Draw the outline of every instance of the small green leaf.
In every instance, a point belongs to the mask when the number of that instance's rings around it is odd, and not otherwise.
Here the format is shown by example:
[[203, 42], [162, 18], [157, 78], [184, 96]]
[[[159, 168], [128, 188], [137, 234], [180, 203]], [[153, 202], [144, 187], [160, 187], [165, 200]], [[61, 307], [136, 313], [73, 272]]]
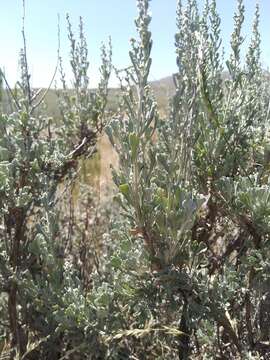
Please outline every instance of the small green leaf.
[[111, 259], [111, 263], [112, 267], [116, 269], [120, 269], [121, 267], [121, 265], [122, 263], [120, 258], [116, 256], [113, 256]]
[[127, 196], [129, 192], [129, 185], [127, 184], [121, 184], [119, 187], [120, 192], [124, 195]]
[[139, 140], [138, 136], [134, 133], [131, 133], [129, 136], [129, 141], [131, 149], [131, 153], [132, 161], [134, 161], [137, 155], [137, 153], [139, 145]]

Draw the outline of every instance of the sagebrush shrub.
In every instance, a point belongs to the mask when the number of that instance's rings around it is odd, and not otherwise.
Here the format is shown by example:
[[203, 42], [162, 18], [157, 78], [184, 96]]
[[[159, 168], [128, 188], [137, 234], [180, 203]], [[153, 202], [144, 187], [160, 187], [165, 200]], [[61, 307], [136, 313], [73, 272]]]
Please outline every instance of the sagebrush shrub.
[[[177, 20], [178, 31], [175, 40], [179, 72], [175, 76], [176, 93], [171, 103], [171, 111], [168, 119], [159, 119], [147, 79], [151, 62], [151, 34], [148, 29], [150, 18], [148, 11], [148, 1], [138, 1], [140, 16], [136, 23], [140, 37], [140, 43], [133, 43], [130, 56], [133, 67], [126, 72], [123, 100], [125, 114], [111, 123], [112, 142], [120, 154], [120, 170], [115, 175], [115, 181], [119, 189], [119, 198], [124, 214], [129, 220], [130, 233], [142, 240], [149, 262], [149, 274], [160, 281], [155, 293], [162, 291], [164, 302], [168, 295], [166, 315], [157, 309], [157, 303], [150, 314], [154, 324], [174, 324], [182, 334], [175, 333], [180, 360], [207, 352], [211, 358], [220, 357], [235, 358], [257, 353], [263, 356], [269, 352], [269, 332], [266, 325], [269, 312], [267, 308], [269, 293], [267, 276], [268, 238], [268, 207], [269, 187], [267, 157], [269, 109], [269, 88], [260, 61], [259, 11], [257, 5], [250, 46], [244, 64], [240, 53], [244, 39], [241, 32], [244, 19], [244, 2], [239, 0], [234, 18], [234, 28], [231, 39], [231, 53], [228, 60], [224, 59], [220, 34], [220, 18], [217, 12], [215, 1], [207, 1], [201, 16], [196, 1], [188, 1], [185, 8], [178, 1]], [[154, 131], [158, 137], [153, 141]]]
[[[68, 17], [68, 34], [71, 46], [71, 65], [74, 76], [72, 87], [68, 89], [62, 64], [60, 70], [63, 89], [58, 91], [61, 119], [53, 119], [37, 110], [42, 103], [30, 87], [25, 49], [21, 52], [22, 79], [15, 90], [1, 84], [0, 147], [0, 204], [1, 226], [0, 271], [1, 283], [0, 312], [2, 320], [0, 324], [1, 346], [11, 349], [11, 356], [21, 359], [244, 359], [267, 359], [270, 353], [269, 264], [269, 75], [262, 67], [260, 57], [259, 9], [256, 5], [252, 34], [246, 57], [241, 53], [244, 41], [242, 30], [245, 12], [243, 0], [237, 0], [230, 54], [225, 56], [222, 46], [220, 19], [215, 0], [206, 0], [203, 12], [199, 12], [197, 0], [178, 1], [176, 16], [177, 32], [175, 37], [176, 59], [178, 70], [174, 75], [175, 91], [168, 114], [160, 116], [149, 79], [152, 61], [150, 0], [137, 0], [138, 16], [135, 22], [139, 40], [131, 39], [130, 66], [117, 73], [121, 86], [121, 103], [107, 124], [106, 109], [109, 77], [111, 69], [111, 51], [102, 50], [101, 83], [96, 91], [89, 91], [87, 48], [81, 19], [79, 27], [79, 41], [75, 37]], [[112, 171], [117, 192], [108, 217], [105, 207], [100, 211], [95, 201], [95, 191], [79, 184], [81, 214], [74, 208], [73, 189], [80, 160], [92, 155], [99, 135], [104, 128], [119, 158], [119, 166]], [[3, 100], [8, 92], [11, 111], [4, 111]], [[101, 220], [98, 233], [94, 233], [94, 225]], [[95, 235], [100, 241], [93, 247]]]
[[[73, 89], [68, 94], [62, 70], [63, 90], [60, 96], [61, 119], [53, 119], [41, 110], [45, 96], [31, 89], [25, 45], [20, 54], [21, 80], [14, 90], [9, 87], [4, 90], [10, 99], [11, 111], [7, 113], [0, 112], [0, 147], [1, 151], [0, 174], [0, 204], [1, 226], [0, 262], [1, 274], [1, 312], [3, 319], [1, 326], [1, 335], [6, 336], [12, 350], [16, 351], [17, 356], [25, 358], [30, 344], [31, 354], [30, 358], [59, 358], [65, 346], [63, 325], [68, 318], [67, 307], [70, 301], [69, 288], [75, 286], [66, 271], [68, 256], [65, 252], [61, 227], [66, 225], [60, 222], [58, 204], [63, 187], [68, 185], [66, 179], [73, 175], [78, 166], [80, 159], [93, 154], [98, 137], [102, 130], [105, 120], [105, 106], [107, 97], [108, 81], [111, 69], [111, 50], [107, 53], [103, 46], [102, 51], [101, 81], [97, 92], [88, 90], [88, 69], [87, 50], [82, 21], [80, 21], [80, 38], [78, 42], [74, 39], [69, 21], [69, 38], [71, 42], [71, 64], [74, 77]], [[58, 315], [58, 307], [64, 312], [62, 320]], [[6, 78], [2, 72], [1, 80]], [[13, 351], [10, 356], [16, 357]]]

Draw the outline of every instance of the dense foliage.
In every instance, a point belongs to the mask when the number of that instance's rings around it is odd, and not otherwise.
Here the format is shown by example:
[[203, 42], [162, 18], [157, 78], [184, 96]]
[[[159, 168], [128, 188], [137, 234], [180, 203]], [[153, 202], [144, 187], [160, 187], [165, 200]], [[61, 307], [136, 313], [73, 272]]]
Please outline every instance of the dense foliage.
[[[50, 118], [44, 106], [44, 95], [31, 90], [25, 46], [21, 53], [21, 80], [14, 89], [10, 89], [1, 71], [0, 154], [0, 315], [0, 350], [5, 358], [23, 359], [267, 359], [270, 355], [269, 209], [270, 205], [269, 172], [270, 151], [269, 126], [269, 79], [260, 62], [259, 8], [256, 7], [251, 39], [245, 59], [242, 55], [244, 11], [243, 0], [237, 0], [229, 58], [224, 59], [219, 18], [215, 0], [206, 0], [201, 14], [196, 0], [178, 1], [175, 42], [178, 71], [174, 76], [175, 90], [167, 117], [160, 115], [148, 78], [152, 63], [149, 0], [137, 0], [138, 16], [135, 23], [139, 39], [131, 39], [130, 66], [118, 73], [122, 96], [117, 113], [109, 114], [106, 109], [111, 62], [111, 49], [102, 48], [101, 82], [95, 91], [89, 91], [87, 47], [81, 19], [79, 26], [79, 41], [75, 37], [68, 17], [68, 35], [71, 46], [71, 65], [74, 76], [72, 88], [68, 90], [61, 59], [60, 70], [63, 89], [58, 91], [61, 118]], [[94, 155], [98, 138], [104, 128], [119, 158], [119, 166], [111, 171], [117, 188], [113, 203], [107, 202], [98, 203], [96, 190], [80, 183], [79, 169], [82, 161]], [[3, 103], [8, 94], [8, 106]]]

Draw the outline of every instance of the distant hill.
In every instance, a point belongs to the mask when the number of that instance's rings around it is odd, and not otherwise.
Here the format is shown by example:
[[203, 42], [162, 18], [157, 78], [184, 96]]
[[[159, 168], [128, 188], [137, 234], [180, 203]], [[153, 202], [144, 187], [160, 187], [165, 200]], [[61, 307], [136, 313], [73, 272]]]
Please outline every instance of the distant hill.
[[151, 86], [155, 89], [162, 89], [166, 90], [170, 92], [170, 95], [174, 92], [175, 88], [173, 78], [172, 76], [167, 76], [169, 77], [161, 78], [160, 80], [156, 80], [151, 82]]
[[[160, 110], [166, 111], [167, 106], [168, 108], [169, 99], [174, 93], [175, 89], [173, 81], [173, 77], [169, 76], [156, 81], [150, 83], [159, 106]], [[49, 113], [53, 116], [59, 116], [58, 101], [55, 90], [51, 89], [48, 93], [46, 97], [46, 105], [47, 103]], [[113, 111], [117, 109], [120, 93], [121, 95], [120, 89], [116, 88], [112, 88], [109, 90], [108, 103], [108, 108]]]
[[[164, 111], [168, 108], [169, 99], [174, 93], [175, 89], [172, 76], [168, 76], [159, 80], [151, 82], [150, 83], [157, 101], [160, 110]], [[45, 102], [49, 115], [55, 117], [59, 117], [59, 110], [57, 94], [55, 89], [50, 89], [46, 95]], [[116, 88], [111, 88], [109, 91], [108, 102], [108, 106], [109, 110], [115, 111], [117, 109], [119, 101], [119, 97], [121, 94], [120, 89]], [[5, 93], [4, 95], [4, 99], [5, 105], [4, 107], [9, 113], [10, 109], [9, 101]]]
[[166, 111], [167, 108], [169, 103], [169, 99], [174, 95], [175, 91], [175, 87], [172, 76], [168, 76], [159, 80], [154, 81], [150, 83], [153, 90], [160, 109], [161, 110]]
[[[169, 103], [169, 99], [173, 96], [175, 92], [175, 87], [172, 75], [164, 78], [150, 82], [152, 88], [158, 104], [159, 109], [163, 114], [167, 112], [168, 107]], [[56, 92], [53, 88], [47, 92], [45, 101], [49, 114], [52, 116], [58, 117], [59, 115], [58, 99], [57, 98]], [[119, 97], [121, 93], [119, 88], [111, 88], [109, 91], [108, 102], [108, 106], [109, 110], [116, 111], [119, 101]], [[270, 81], [270, 75], [269, 71], [265, 71], [265, 78]], [[229, 76], [228, 72], [224, 71], [223, 75], [223, 79], [227, 79]], [[7, 98], [6, 103], [8, 107]]]

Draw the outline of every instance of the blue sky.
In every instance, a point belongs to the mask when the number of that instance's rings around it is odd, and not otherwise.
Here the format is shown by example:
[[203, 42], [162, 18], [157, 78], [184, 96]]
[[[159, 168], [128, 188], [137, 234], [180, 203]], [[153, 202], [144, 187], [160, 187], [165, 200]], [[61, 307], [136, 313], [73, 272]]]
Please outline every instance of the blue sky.
[[[60, 13], [61, 39], [61, 53], [65, 61], [66, 73], [69, 74], [68, 65], [68, 45], [66, 30], [65, 14], [69, 13], [75, 30], [78, 23], [79, 15], [83, 16], [90, 54], [92, 87], [97, 85], [99, 58], [99, 49], [102, 41], [106, 42], [110, 35], [112, 39], [113, 49], [113, 64], [120, 68], [129, 65], [128, 51], [129, 47], [129, 39], [135, 35], [134, 28], [134, 18], [136, 14], [136, 0], [26, 0], [26, 28], [29, 64], [32, 75], [32, 86], [46, 86], [49, 82], [55, 67], [57, 55], [57, 14]], [[175, 71], [174, 35], [176, 30], [175, 19], [176, 0], [151, 0], [151, 12], [153, 16], [151, 27], [154, 43], [152, 56], [153, 64], [150, 79], [155, 80], [169, 75]], [[9, 82], [13, 85], [19, 75], [18, 54], [22, 44], [21, 30], [22, 0], [0, 0], [1, 7], [0, 18], [0, 66], [4, 67]], [[262, 60], [265, 67], [270, 67], [270, 28], [269, 24], [270, 8], [270, 0], [260, 0], [261, 12]], [[217, 0], [218, 8], [222, 18], [222, 30], [225, 50], [228, 51], [229, 44], [233, 23], [232, 17], [236, 4], [236, 0]], [[256, 0], [244, 0], [246, 11], [246, 18], [244, 33], [248, 42]], [[116, 79], [112, 77], [111, 85], [116, 86]], [[199, 4], [203, 5], [203, 0], [198, 0]]]

